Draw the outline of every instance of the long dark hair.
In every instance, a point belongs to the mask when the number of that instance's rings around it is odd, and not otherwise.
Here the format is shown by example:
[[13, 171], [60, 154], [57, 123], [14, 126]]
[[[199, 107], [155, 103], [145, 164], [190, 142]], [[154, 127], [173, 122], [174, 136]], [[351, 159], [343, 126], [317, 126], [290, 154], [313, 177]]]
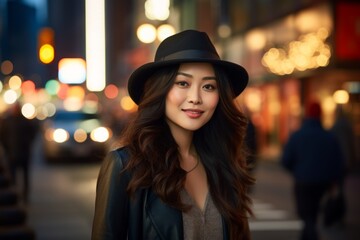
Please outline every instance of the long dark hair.
[[[230, 239], [250, 239], [250, 234], [248, 226], [248, 215], [252, 213], [250, 207], [251, 201], [248, 195], [248, 189], [254, 182], [247, 171], [246, 156], [243, 145], [247, 122], [246, 118], [238, 109], [233, 100], [234, 96], [226, 75], [221, 69], [214, 66], [220, 96], [218, 105], [212, 118], [200, 129], [194, 132], [193, 142], [206, 171], [211, 195], [216, 205], [229, 227]], [[132, 178], [128, 186], [128, 192], [132, 197], [138, 188], [149, 187], [166, 203], [178, 209], [186, 211], [188, 207], [182, 203], [179, 194], [184, 187], [186, 173], [180, 166], [178, 147], [165, 120], [165, 106], [166, 96], [172, 86], [178, 70], [179, 64], [160, 70], [146, 81], [141, 102], [138, 107], [138, 112], [123, 134], [123, 144], [128, 147], [130, 154], [130, 160], [125, 169], [132, 172]]]

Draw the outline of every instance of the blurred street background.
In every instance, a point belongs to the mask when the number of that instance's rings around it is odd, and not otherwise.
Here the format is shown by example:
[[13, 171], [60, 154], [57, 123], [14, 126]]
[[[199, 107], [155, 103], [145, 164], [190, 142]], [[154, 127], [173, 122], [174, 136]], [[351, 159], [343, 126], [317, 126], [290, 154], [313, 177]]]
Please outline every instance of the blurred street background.
[[[34, 162], [32, 168], [32, 186], [30, 200], [28, 204], [28, 224], [34, 228], [38, 240], [60, 240], [64, 239], [73, 240], [83, 240], [90, 239], [94, 206], [96, 180], [100, 165], [99, 163], [85, 164], [65, 164], [47, 165], [41, 158], [41, 146], [37, 145], [34, 154]], [[253, 207], [255, 218], [250, 219], [250, 224], [253, 240], [298, 240], [302, 223], [296, 216], [294, 208], [291, 185], [291, 179], [288, 175], [278, 164], [275, 159], [260, 159], [254, 174], [257, 180], [256, 185], [252, 191]], [[360, 175], [350, 175], [346, 180], [346, 194], [348, 209], [344, 223], [335, 225], [329, 228], [320, 227], [321, 240], [356, 240], [360, 238], [360, 207], [359, 203], [360, 195], [358, 188], [360, 181]]]
[[[300, 127], [304, 116], [304, 106], [314, 100], [320, 102], [323, 112], [321, 121], [325, 129], [333, 130], [335, 126], [342, 126], [340, 143], [346, 150], [346, 175], [344, 185], [347, 208], [345, 221], [326, 228], [318, 221], [322, 240], [344, 239], [349, 240], [360, 239], [360, 19], [360, 4], [354, 0], [125, 0], [0, 0], [0, 235], [0, 239], [11, 234], [19, 239], [55, 240], [60, 239], [90, 239], [97, 176], [102, 159], [107, 151], [114, 148], [120, 131], [138, 107], [129, 98], [126, 87], [128, 77], [136, 67], [153, 60], [155, 50], [162, 39], [174, 33], [190, 28], [206, 31], [212, 39], [222, 59], [238, 63], [248, 70], [250, 78], [248, 88], [236, 99], [254, 126], [255, 160], [254, 175], [257, 181], [251, 193], [255, 215], [250, 224], [254, 240], [264, 239], [297, 240], [303, 223], [297, 218], [292, 190], [293, 178], [279, 165], [283, 148], [291, 134]], [[10, 174], [15, 174], [15, 182], [9, 180]], [[13, 159], [18, 159], [17, 166], [13, 165]]]

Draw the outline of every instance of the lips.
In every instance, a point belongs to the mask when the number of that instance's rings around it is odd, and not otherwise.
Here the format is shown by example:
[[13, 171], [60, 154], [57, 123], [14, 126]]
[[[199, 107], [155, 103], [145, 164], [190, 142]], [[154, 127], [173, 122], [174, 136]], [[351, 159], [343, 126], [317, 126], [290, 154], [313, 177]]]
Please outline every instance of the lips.
[[193, 118], [197, 118], [201, 117], [201, 116], [204, 112], [205, 111], [194, 109], [184, 109], [182, 110], [188, 117]]

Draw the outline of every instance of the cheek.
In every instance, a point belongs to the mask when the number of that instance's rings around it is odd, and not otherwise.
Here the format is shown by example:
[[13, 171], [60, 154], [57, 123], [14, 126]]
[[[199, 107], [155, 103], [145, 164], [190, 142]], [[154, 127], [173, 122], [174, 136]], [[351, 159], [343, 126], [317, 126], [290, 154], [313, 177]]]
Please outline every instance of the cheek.
[[217, 107], [219, 101], [219, 97], [217, 94], [216, 96], [212, 96], [208, 98], [206, 102], [207, 102], [208, 107], [214, 109]]
[[173, 89], [171, 90], [170, 90], [167, 96], [166, 101], [167, 104], [179, 104], [183, 101], [183, 97], [181, 93], [180, 92]]

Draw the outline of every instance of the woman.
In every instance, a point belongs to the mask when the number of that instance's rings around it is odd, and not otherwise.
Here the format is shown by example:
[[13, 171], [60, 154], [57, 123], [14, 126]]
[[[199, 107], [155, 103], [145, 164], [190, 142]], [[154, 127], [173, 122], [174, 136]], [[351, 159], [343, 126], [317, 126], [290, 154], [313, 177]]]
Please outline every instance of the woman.
[[93, 225], [92, 239], [251, 239], [248, 224], [248, 213], [250, 213], [250, 199], [247, 194], [248, 187], [253, 183], [253, 179], [248, 175], [243, 142], [247, 122], [244, 116], [234, 104], [234, 98], [240, 94], [247, 85], [248, 77], [246, 70], [237, 64], [221, 60], [206, 33], [187, 29], [164, 40], [158, 47], [154, 62], [148, 63], [135, 70], [128, 82], [129, 96], [139, 105], [137, 114], [124, 133], [122, 140], [123, 147], [111, 152], [104, 161], [99, 174], [96, 197], [95, 215]]

